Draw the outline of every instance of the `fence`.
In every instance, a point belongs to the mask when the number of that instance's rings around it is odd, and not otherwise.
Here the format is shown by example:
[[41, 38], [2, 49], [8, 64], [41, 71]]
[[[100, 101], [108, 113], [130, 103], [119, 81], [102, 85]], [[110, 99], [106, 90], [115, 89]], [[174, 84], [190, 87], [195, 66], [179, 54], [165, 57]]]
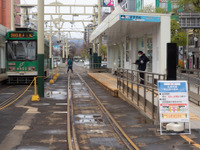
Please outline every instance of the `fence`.
[[[158, 80], [165, 80], [166, 78], [167, 77], [163, 74], [154, 73], [148, 72], [143, 71], [133, 70], [118, 68], [117, 71], [117, 87], [120, 93], [122, 93], [127, 98], [129, 102], [135, 104], [142, 109], [143, 109], [143, 111], [153, 119], [155, 119], [157, 114], [157, 112], [156, 114], [158, 99], [157, 101], [158, 91], [157, 84]], [[144, 75], [144, 79], [143, 77]]]
[[199, 106], [200, 104], [200, 72], [199, 70], [191, 69], [193, 70], [185, 69], [181, 69], [177, 71], [177, 79], [182, 80], [187, 80], [188, 82], [189, 99], [190, 101], [198, 104]]
[[108, 64], [98, 63], [91, 63], [88, 65], [91, 72], [108, 72], [107, 65]]

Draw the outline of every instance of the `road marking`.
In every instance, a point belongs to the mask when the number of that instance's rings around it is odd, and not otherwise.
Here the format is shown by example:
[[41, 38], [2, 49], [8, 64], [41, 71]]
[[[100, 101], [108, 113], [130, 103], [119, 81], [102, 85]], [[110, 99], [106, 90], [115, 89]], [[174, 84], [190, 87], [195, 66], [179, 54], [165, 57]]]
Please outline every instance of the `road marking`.
[[14, 93], [0, 93], [1, 94], [6, 94], [10, 95], [11, 94], [16, 94]]
[[62, 106], [63, 105], [67, 106], [67, 103], [56, 103], [57, 106]]
[[30, 127], [29, 126], [21, 125], [17, 125], [12, 129], [15, 130], [24, 130], [25, 131], [30, 129]]
[[67, 114], [67, 111], [54, 111], [56, 112], [52, 112], [55, 114]]
[[200, 148], [200, 144], [197, 143], [185, 135], [180, 135], [180, 136], [191, 144], [198, 148]]

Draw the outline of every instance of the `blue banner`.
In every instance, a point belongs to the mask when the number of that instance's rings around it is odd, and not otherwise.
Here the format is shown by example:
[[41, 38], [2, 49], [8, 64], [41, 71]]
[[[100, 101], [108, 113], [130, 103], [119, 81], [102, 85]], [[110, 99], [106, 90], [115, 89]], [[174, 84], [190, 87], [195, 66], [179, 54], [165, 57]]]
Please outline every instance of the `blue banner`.
[[154, 16], [144, 16], [130, 15], [119, 15], [119, 20], [131, 21], [135, 21], [148, 22], [160, 22], [160, 17]]
[[186, 82], [181, 81], [179, 82], [175, 82], [171, 81], [173, 82], [158, 82], [158, 92], [160, 93], [164, 93], [179, 92], [187, 92], [187, 86]]

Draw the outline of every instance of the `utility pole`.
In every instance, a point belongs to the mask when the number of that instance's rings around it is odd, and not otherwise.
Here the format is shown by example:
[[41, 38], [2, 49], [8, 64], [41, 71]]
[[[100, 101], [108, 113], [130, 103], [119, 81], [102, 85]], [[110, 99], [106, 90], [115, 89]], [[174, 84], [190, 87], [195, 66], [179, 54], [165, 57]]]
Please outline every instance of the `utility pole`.
[[11, 0], [11, 12], [10, 10], [11, 16], [11, 30], [14, 31], [15, 29], [15, 8], [14, 10], [15, 7], [14, 0]]
[[68, 39], [66, 42], [66, 58], [68, 59], [69, 52], [68, 45]]
[[63, 45], [62, 49], [63, 47], [62, 56], [63, 60], [62, 60], [64, 64], [65, 60], [65, 46], [64, 45], [65, 41], [65, 37], [63, 33]]
[[[101, 0], [98, 0], [98, 27], [101, 23]], [[101, 50], [102, 40], [102, 35], [100, 35], [99, 38], [98, 51], [98, 56], [102, 55], [101, 54]]]
[[[23, 16], [20, 18], [22, 18], [22, 22], [21, 27], [25, 27], [25, 15], [21, 15]], [[22, 13], [25, 13], [25, 8], [21, 8]]]
[[[93, 6], [93, 14], [94, 12], [93, 21], [93, 32], [95, 29], [95, 22], [96, 24], [95, 17], [95, 8]], [[93, 43], [93, 53], [97, 52], [96, 51], [96, 40], [94, 40]]]
[[49, 48], [50, 51], [49, 52], [50, 65], [50, 69], [54, 68], [52, 66], [53, 62], [52, 64], [52, 23], [50, 23], [50, 35]]
[[44, 97], [44, 0], [38, 0], [38, 39], [37, 43], [38, 47], [38, 77], [39, 75], [38, 82], [38, 94], [40, 97]]

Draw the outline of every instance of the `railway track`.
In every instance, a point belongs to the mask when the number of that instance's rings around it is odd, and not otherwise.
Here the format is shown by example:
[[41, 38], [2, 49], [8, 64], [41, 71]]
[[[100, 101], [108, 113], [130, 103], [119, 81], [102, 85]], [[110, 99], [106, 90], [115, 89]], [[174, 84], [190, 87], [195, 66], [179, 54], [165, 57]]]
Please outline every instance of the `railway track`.
[[[15, 93], [11, 95], [11, 96], [7, 98], [0, 103], [0, 110], [2, 110], [9, 106], [15, 102], [25, 94], [30, 87], [31, 85], [27, 86], [23, 86], [21, 87], [23, 88], [16, 87], [17, 90], [19, 88], [19, 90], [18, 90], [15, 92], [15, 90], [14, 91]], [[1, 92], [2, 92], [9, 89], [10, 88], [14, 86], [9, 86], [1, 90], [0, 91]]]
[[100, 148], [117, 149], [140, 150], [137, 146], [124, 131], [123, 129], [117, 122], [111, 114], [104, 106], [101, 101], [96, 95], [92, 89], [81, 76], [82, 75], [78, 74], [74, 75], [72, 80], [68, 76], [68, 119], [67, 117], [68, 123], [68, 142], [69, 150], [75, 149], [77, 150], [86, 148], [89, 149], [98, 149]]

